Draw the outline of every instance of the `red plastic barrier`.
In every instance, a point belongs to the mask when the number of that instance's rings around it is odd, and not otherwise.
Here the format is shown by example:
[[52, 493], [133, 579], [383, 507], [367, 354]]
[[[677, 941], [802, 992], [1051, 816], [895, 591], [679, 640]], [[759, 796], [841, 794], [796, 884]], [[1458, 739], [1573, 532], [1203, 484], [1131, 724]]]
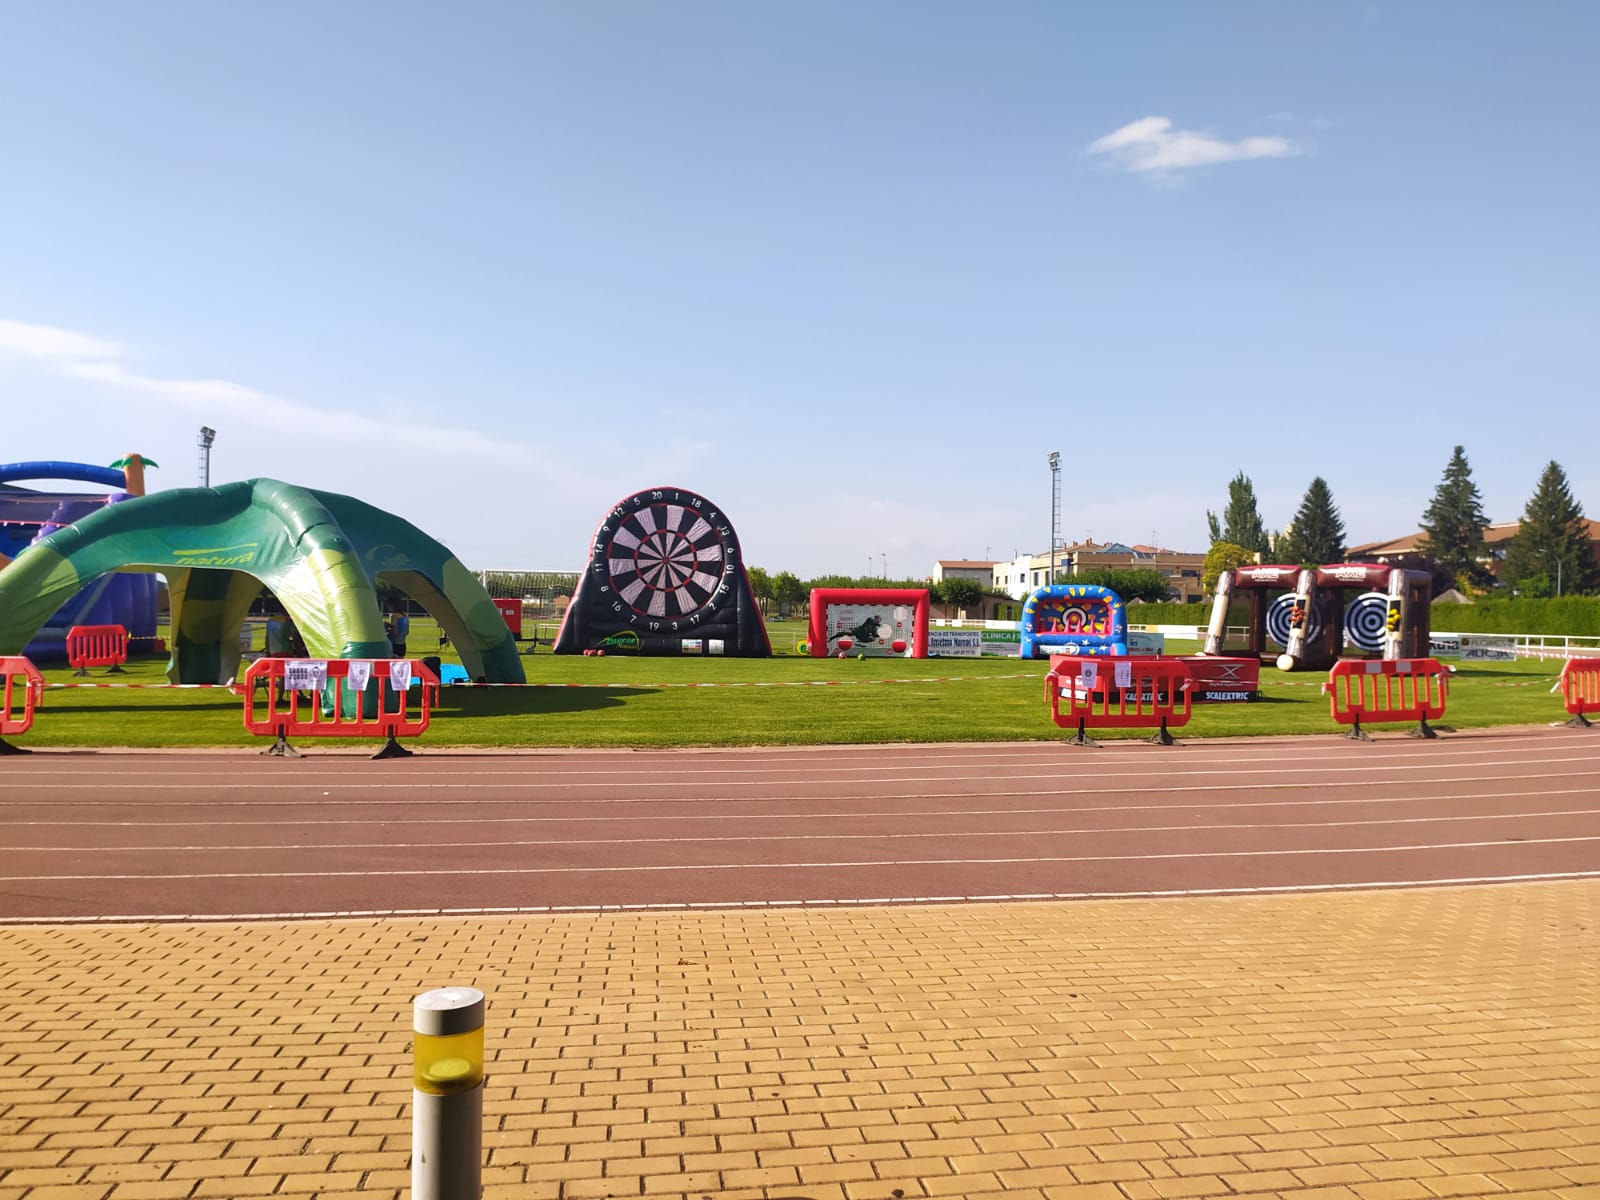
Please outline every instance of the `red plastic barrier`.
[[1592, 714], [1600, 713], [1600, 658], [1572, 658], [1565, 663], [1560, 678], [1560, 684], [1566, 710], [1572, 717], [1566, 724], [1587, 728], [1594, 723], [1587, 719]]
[[1362, 722], [1377, 723], [1417, 720], [1419, 726], [1410, 735], [1429, 739], [1437, 735], [1426, 723], [1444, 714], [1448, 690], [1448, 669], [1433, 658], [1385, 660], [1342, 659], [1333, 665], [1323, 691], [1329, 695], [1332, 716], [1336, 722], [1352, 726], [1348, 738], [1371, 740], [1361, 729]]
[[1050, 657], [1050, 670], [1046, 677], [1046, 694], [1055, 724], [1077, 729], [1069, 744], [1095, 745], [1085, 732], [1090, 728], [1158, 728], [1150, 741], [1166, 745], [1174, 744], [1167, 728], [1187, 724], [1192, 712], [1192, 678], [1188, 663], [1180, 659], [1136, 657], [1080, 657], [1058, 655]]
[[[19, 656], [0, 657], [0, 736], [25, 733], [32, 725], [36, 708], [43, 702], [44, 679], [28, 658]], [[0, 755], [27, 753], [24, 749], [10, 745], [0, 739]]]
[[[286, 756], [299, 756], [287, 743], [288, 736], [386, 737], [385, 745], [373, 758], [411, 755], [396, 740], [398, 736], [418, 736], [429, 728], [432, 704], [437, 700], [439, 679], [427, 666], [415, 660], [288, 659], [263, 657], [252, 662], [237, 690], [244, 695], [244, 725], [252, 734], [276, 737], [275, 745], [262, 753]], [[414, 703], [408, 686], [397, 686], [391, 671], [401, 671], [408, 682], [413, 676], [421, 680]], [[363, 686], [351, 686], [352, 666], [359, 675], [363, 665], [369, 673]], [[262, 696], [257, 696], [258, 684], [264, 685]]]
[[522, 615], [523, 611], [522, 600], [515, 598], [505, 598], [493, 598], [492, 602], [502, 617], [508, 629], [515, 639], [521, 640], [523, 628]]
[[127, 630], [121, 625], [104, 625], [100, 626], [74, 626], [69, 631], [65, 642], [69, 663], [79, 675], [85, 675], [89, 667], [109, 667], [108, 673], [122, 673], [122, 664], [127, 661], [129, 637]]

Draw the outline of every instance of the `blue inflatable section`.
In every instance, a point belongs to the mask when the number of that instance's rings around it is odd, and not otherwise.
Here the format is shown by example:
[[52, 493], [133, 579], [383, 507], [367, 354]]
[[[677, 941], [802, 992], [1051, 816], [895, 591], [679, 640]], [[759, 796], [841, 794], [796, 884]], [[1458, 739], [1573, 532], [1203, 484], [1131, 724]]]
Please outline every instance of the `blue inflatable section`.
[[[127, 499], [125, 475], [121, 469], [58, 461], [0, 464], [0, 556], [15, 558], [36, 540], [107, 505]], [[157, 627], [159, 579], [152, 573], [113, 573], [84, 588], [52, 615], [23, 653], [37, 663], [66, 660], [65, 640], [72, 626], [120, 624], [129, 631], [131, 648], [137, 651], [152, 649]], [[107, 494], [43, 492], [12, 486], [16, 480], [67, 480], [99, 485], [116, 490]]]
[[0, 464], [0, 483], [8, 483], [19, 480], [69, 480], [103, 485], [120, 491], [126, 487], [125, 475], [121, 469], [57, 461], [45, 461], [8, 464]]
[[1027, 659], [1039, 657], [1041, 652], [1094, 656], [1127, 656], [1125, 606], [1118, 593], [1102, 586], [1083, 584], [1058, 584], [1036, 588], [1025, 601], [1020, 624], [1020, 658]]

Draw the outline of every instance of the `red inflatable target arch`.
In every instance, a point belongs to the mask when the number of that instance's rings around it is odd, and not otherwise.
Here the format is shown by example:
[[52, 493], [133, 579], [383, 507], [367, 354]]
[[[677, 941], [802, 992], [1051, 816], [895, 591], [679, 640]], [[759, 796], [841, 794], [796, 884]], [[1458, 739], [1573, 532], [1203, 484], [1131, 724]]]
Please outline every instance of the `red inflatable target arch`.
[[807, 647], [812, 657], [927, 657], [930, 591], [923, 589], [851, 588], [818, 588], [811, 591]]

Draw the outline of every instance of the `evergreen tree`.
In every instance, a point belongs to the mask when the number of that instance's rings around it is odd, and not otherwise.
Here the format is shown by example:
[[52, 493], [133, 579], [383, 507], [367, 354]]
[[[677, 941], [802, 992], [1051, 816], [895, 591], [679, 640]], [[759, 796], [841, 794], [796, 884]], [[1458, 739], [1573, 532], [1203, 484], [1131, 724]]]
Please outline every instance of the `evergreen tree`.
[[1219, 520], [1216, 514], [1208, 510], [1206, 514], [1210, 543], [1214, 545], [1222, 540], [1221, 528]]
[[1457, 445], [1431, 502], [1422, 518], [1423, 537], [1417, 551], [1432, 558], [1456, 580], [1463, 583], [1483, 585], [1489, 583], [1489, 573], [1481, 561], [1486, 555], [1484, 535], [1488, 522], [1462, 446]]
[[1228, 485], [1229, 498], [1220, 525], [1214, 513], [1206, 512], [1212, 542], [1222, 541], [1241, 546], [1254, 553], [1268, 554], [1270, 546], [1250, 479], [1241, 471]]
[[1503, 582], [1530, 592], [1553, 596], [1558, 586], [1562, 595], [1591, 593], [1600, 588], [1600, 577], [1581, 506], [1572, 495], [1563, 469], [1553, 460], [1543, 470], [1534, 493], [1525, 506], [1518, 534], [1509, 542], [1500, 573]]
[[1319, 476], [1311, 482], [1291, 525], [1278, 542], [1277, 557], [1288, 564], [1296, 562], [1308, 565], [1324, 565], [1343, 561], [1345, 552], [1344, 527], [1327, 483]]

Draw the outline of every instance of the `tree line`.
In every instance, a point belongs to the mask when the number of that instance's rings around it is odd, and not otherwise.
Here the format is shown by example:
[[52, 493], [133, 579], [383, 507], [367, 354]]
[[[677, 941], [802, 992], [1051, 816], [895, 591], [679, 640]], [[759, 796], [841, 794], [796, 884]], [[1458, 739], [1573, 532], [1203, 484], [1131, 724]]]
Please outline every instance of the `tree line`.
[[[1489, 524], [1462, 445], [1455, 447], [1431, 501], [1419, 520], [1422, 531], [1415, 553], [1391, 557], [1394, 566], [1428, 571], [1433, 577], [1435, 595], [1455, 586], [1465, 594], [1482, 594], [1501, 587], [1531, 598], [1600, 593], [1600, 574], [1581, 504], [1573, 496], [1564, 470], [1553, 460], [1544, 468], [1524, 509], [1518, 533], [1508, 541], [1498, 573], [1491, 571], [1485, 534]], [[1221, 571], [1254, 561], [1259, 553], [1262, 561], [1313, 566], [1343, 561], [1346, 551], [1344, 526], [1326, 480], [1314, 477], [1291, 523], [1280, 533], [1269, 533], [1262, 521], [1250, 479], [1241, 470], [1228, 485], [1228, 500], [1221, 516], [1207, 510], [1211, 546], [1203, 570], [1204, 588], [1213, 591]]]
[[[974, 579], [957, 577], [935, 582], [924, 580], [888, 580], [880, 578], [829, 575], [803, 581], [789, 571], [770, 573], [761, 567], [749, 567], [747, 572], [753, 594], [764, 610], [774, 607], [781, 613], [797, 610], [808, 602], [810, 593], [814, 588], [887, 588], [928, 589], [931, 604], [967, 609], [975, 608], [987, 597], [1014, 600], [1008, 593]], [[1161, 571], [1148, 568], [1092, 568], [1070, 576], [1070, 583], [1106, 586], [1125, 601], [1138, 600], [1157, 602], [1167, 600], [1172, 591], [1169, 579]]]

